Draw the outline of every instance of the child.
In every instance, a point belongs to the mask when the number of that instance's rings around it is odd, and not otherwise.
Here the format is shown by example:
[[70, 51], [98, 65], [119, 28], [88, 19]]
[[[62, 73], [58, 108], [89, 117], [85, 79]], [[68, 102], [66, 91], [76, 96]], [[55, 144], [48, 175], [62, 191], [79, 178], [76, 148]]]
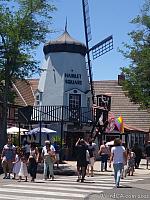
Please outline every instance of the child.
[[128, 158], [128, 175], [131, 176], [129, 175], [133, 176], [135, 164], [135, 153], [131, 150], [129, 150], [128, 156], [127, 160]]
[[15, 161], [12, 163], [14, 164], [13, 167], [13, 171], [14, 177], [11, 179], [15, 179], [16, 178], [16, 174], [17, 176], [20, 170], [21, 164], [21, 159], [20, 148], [18, 147], [16, 147], [16, 154]]
[[25, 177], [25, 182], [27, 182], [28, 171], [27, 170], [27, 161], [25, 156], [22, 151], [21, 158], [21, 164], [20, 169], [18, 174], [19, 178], [19, 181], [20, 183], [23, 176]]

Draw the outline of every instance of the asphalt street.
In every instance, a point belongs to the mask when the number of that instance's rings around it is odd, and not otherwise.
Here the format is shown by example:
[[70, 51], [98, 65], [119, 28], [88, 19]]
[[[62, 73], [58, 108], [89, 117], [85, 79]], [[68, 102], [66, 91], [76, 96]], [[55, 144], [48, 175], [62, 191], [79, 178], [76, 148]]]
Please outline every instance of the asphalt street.
[[[119, 188], [115, 188], [108, 190], [103, 190], [103, 192], [99, 194], [94, 194], [94, 193], [89, 195], [84, 199], [87, 200], [134, 200], [132, 199], [139, 200], [150, 200], [150, 175], [145, 176], [139, 175], [138, 178], [141, 179], [139, 178], [143, 179], [136, 182], [127, 182], [126, 184]], [[134, 177], [133, 178], [134, 180]]]
[[76, 162], [72, 161], [67, 161], [60, 165], [59, 169], [55, 168], [55, 181], [47, 180], [49, 181], [43, 181], [43, 178], [42, 166], [39, 166], [39, 171], [41, 170], [42, 173], [37, 173], [37, 178], [35, 183], [30, 182], [31, 178], [29, 177], [27, 182], [22, 181], [21, 183], [16, 180], [9, 180], [3, 179], [3, 174], [0, 175], [0, 200], [61, 200], [78, 200], [82, 199], [87, 200], [114, 200], [112, 199], [120, 200], [145, 199], [150, 200], [150, 170], [146, 170], [145, 160], [143, 160], [139, 169], [136, 169], [134, 176], [127, 176], [127, 178], [121, 180], [121, 188], [114, 188], [113, 168], [105, 172], [99, 172], [100, 165], [100, 161], [95, 163], [94, 177], [86, 177], [85, 183], [80, 183], [76, 182], [77, 178], [76, 173]]
[[148, 175], [138, 175], [131, 177], [128, 176], [126, 179], [121, 179], [121, 188], [114, 188], [114, 183], [113, 176], [109, 175], [96, 175], [93, 177], [86, 177], [85, 183], [76, 183], [76, 176], [69, 176], [55, 175], [55, 181], [44, 181], [39, 173], [35, 183], [30, 183], [30, 178], [26, 184], [23, 179], [21, 183], [16, 180], [3, 180], [2, 174], [0, 177], [1, 181], [0, 182], [0, 199], [4, 200], [5, 199], [9, 200], [13, 199], [18, 200], [22, 199], [23, 200], [78, 200], [82, 199], [87, 200], [114, 200], [112, 199], [120, 200], [141, 199], [145, 199], [150, 200], [150, 179]]

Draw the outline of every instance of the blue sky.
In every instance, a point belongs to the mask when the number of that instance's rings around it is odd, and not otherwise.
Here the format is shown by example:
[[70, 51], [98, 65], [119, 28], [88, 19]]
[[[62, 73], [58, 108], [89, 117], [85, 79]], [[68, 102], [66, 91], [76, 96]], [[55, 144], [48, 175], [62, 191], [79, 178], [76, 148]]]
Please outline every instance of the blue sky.
[[[88, 0], [89, 4], [90, 20], [92, 36], [92, 41], [90, 41], [89, 46], [90, 47], [101, 41], [110, 35], [113, 35], [114, 47], [111, 51], [100, 57], [95, 60], [92, 60], [92, 55], [91, 55], [93, 78], [93, 80], [116, 80], [118, 75], [120, 72], [120, 67], [127, 66], [129, 62], [119, 53], [117, 49], [123, 47], [122, 42], [129, 43], [131, 42], [130, 38], [128, 35], [129, 32], [136, 29], [136, 25], [131, 24], [130, 22], [133, 18], [139, 14], [143, 4], [145, 0]], [[84, 43], [85, 43], [84, 26], [83, 21], [82, 4], [82, 0], [53, 0], [53, 4], [55, 4], [58, 10], [53, 14], [53, 23], [51, 27], [58, 32], [51, 34], [47, 37], [47, 40], [51, 40], [55, 39], [63, 33], [67, 16], [67, 29], [70, 35], [74, 38]], [[36, 57], [40, 62], [41, 66], [44, 59], [43, 48], [43, 44], [38, 48]]]

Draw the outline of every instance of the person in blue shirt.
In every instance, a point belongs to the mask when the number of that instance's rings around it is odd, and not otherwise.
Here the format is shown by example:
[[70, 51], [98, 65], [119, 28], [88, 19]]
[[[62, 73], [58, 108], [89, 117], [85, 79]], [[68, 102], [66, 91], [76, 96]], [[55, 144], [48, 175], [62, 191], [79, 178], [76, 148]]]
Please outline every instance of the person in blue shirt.
[[3, 170], [5, 174], [4, 179], [10, 179], [10, 174], [12, 171], [13, 163], [15, 160], [16, 153], [16, 149], [14, 145], [13, 146], [12, 142], [11, 138], [8, 138], [6, 146], [5, 144], [2, 151], [2, 157], [1, 155], [2, 163]]

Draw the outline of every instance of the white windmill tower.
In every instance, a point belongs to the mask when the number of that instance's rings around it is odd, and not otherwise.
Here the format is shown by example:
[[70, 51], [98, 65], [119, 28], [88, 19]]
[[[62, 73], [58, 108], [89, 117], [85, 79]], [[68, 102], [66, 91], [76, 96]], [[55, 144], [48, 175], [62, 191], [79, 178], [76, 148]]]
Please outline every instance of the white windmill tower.
[[91, 94], [89, 81], [85, 58], [86, 52], [86, 46], [82, 43], [72, 38], [69, 34], [65, 28], [64, 33], [60, 37], [55, 40], [47, 42], [44, 46], [43, 50], [45, 55], [45, 59], [42, 72], [40, 78], [37, 92], [36, 93], [36, 100], [35, 105], [46, 106], [68, 106], [76, 108], [85, 107], [90, 106], [92, 102], [91, 98]]

